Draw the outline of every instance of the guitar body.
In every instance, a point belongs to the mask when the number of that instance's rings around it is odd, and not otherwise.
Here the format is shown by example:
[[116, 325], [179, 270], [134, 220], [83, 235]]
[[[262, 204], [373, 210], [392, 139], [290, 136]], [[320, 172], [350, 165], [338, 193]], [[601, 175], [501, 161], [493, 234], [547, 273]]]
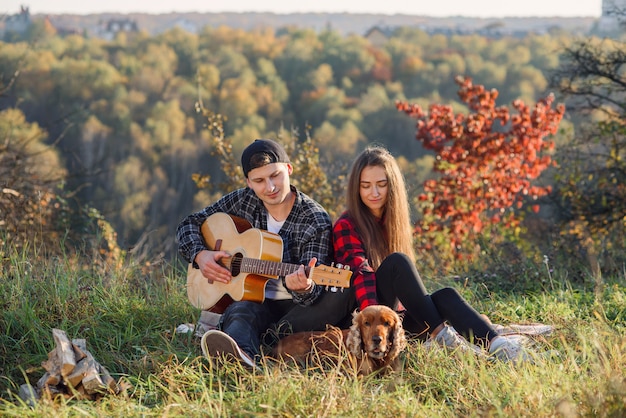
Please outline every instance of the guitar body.
[[[223, 213], [214, 213], [202, 225], [201, 231], [206, 244], [209, 248], [214, 249], [219, 245], [219, 249], [227, 252], [232, 256], [243, 257], [274, 262], [281, 262], [284, 243], [279, 235], [258, 229], [253, 228], [246, 220]], [[277, 278], [278, 276], [267, 274], [262, 275], [237, 271], [234, 267], [230, 269], [233, 275], [232, 281], [228, 284], [219, 282], [209, 283], [199, 270], [189, 263], [187, 279], [187, 292], [189, 301], [193, 306], [205, 310], [214, 307], [227, 295], [235, 301], [246, 300], [260, 302], [264, 302], [265, 288], [268, 280]]]

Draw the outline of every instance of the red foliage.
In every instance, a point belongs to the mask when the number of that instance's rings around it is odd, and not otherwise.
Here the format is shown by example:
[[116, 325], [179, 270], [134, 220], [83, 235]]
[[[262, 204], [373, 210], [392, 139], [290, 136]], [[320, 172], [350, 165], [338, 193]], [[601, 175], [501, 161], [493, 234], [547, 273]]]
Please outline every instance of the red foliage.
[[[437, 153], [434, 170], [442, 175], [436, 180], [429, 180], [424, 183], [425, 192], [418, 200], [431, 203], [424, 208], [424, 221], [417, 226], [417, 231], [450, 232], [449, 240], [453, 251], [457, 251], [465, 240], [480, 233], [487, 226], [506, 222], [505, 226], [514, 227], [520, 222], [514, 215], [503, 216], [506, 210], [513, 207], [520, 208], [527, 197], [535, 199], [550, 192], [550, 187], [535, 186], [530, 183], [554, 162], [546, 152], [553, 149], [554, 143], [543, 138], [556, 133], [564, 112], [564, 105], [552, 106], [554, 99], [552, 95], [538, 101], [532, 109], [520, 100], [513, 101], [512, 106], [517, 112], [512, 115], [507, 107], [496, 105], [498, 90], [487, 91], [482, 85], [473, 85], [470, 78], [457, 77], [456, 82], [459, 86], [459, 97], [469, 107], [468, 115], [455, 114], [450, 106], [432, 104], [427, 113], [418, 105], [401, 102], [396, 104], [397, 109], [416, 119], [417, 139], [423, 143], [424, 147]], [[538, 211], [539, 207], [533, 204], [533, 210]]]

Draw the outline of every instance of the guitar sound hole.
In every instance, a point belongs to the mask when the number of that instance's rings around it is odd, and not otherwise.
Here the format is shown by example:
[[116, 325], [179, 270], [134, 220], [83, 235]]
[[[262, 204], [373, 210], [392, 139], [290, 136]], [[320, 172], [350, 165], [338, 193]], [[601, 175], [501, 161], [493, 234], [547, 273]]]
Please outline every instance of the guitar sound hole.
[[235, 277], [239, 275], [241, 271], [241, 266], [243, 258], [243, 256], [241, 253], [237, 253], [233, 255], [231, 263], [231, 273], [233, 277]]

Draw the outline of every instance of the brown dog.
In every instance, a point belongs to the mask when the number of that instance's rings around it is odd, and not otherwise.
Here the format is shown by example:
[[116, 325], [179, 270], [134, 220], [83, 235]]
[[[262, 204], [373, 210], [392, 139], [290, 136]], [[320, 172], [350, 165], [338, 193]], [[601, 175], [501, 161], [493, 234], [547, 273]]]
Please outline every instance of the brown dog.
[[274, 358], [295, 361], [299, 363], [304, 363], [315, 358], [322, 360], [330, 359], [334, 361], [341, 359], [342, 353], [347, 352], [351, 364], [356, 367], [358, 374], [365, 375], [379, 371], [384, 372], [398, 369], [400, 364], [399, 354], [406, 348], [406, 339], [401, 319], [395, 311], [385, 305], [373, 305], [353, 314], [353, 320], [350, 329], [343, 330], [332, 327], [325, 331], [301, 332], [290, 335], [280, 340], [272, 353]]

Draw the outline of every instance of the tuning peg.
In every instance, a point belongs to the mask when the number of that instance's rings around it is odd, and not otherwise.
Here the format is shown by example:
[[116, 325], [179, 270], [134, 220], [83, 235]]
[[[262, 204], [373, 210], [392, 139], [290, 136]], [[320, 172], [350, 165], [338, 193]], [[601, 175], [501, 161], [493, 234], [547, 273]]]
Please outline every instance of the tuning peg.
[[342, 267], [344, 268], [342, 269], [346, 270], [350, 270], [350, 266], [346, 265]]
[[338, 269], [342, 269], [343, 268], [343, 264], [339, 263], [338, 262], [337, 267]]

